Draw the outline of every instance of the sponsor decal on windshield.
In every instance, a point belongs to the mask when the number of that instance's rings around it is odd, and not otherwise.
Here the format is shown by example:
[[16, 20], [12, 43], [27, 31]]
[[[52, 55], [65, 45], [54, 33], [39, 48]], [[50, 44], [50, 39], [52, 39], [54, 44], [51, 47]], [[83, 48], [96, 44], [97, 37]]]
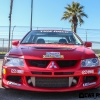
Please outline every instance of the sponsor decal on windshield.
[[68, 31], [58, 30], [40, 30], [40, 32], [52, 32], [63, 33], [61, 32], [66, 33], [70, 33]]

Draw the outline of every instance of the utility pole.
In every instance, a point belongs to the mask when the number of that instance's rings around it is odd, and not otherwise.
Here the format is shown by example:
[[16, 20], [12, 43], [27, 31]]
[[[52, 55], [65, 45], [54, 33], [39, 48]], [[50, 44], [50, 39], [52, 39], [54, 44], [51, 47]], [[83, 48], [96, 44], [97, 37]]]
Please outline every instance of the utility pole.
[[[13, 37], [14, 28], [17, 26], [13, 26], [12, 32], [12, 36], [11, 41], [12, 43]], [[12, 49], [12, 44], [11, 47]]]
[[31, 14], [30, 25], [30, 32], [32, 29], [32, 23], [33, 11], [33, 0], [31, 0]]
[[8, 52], [10, 49], [10, 41], [11, 29], [11, 20], [12, 10], [13, 4], [13, 0], [10, 0], [10, 7], [9, 20], [9, 35], [8, 48]]
[[86, 35], [86, 43], [87, 41], [87, 29], [85, 29]]

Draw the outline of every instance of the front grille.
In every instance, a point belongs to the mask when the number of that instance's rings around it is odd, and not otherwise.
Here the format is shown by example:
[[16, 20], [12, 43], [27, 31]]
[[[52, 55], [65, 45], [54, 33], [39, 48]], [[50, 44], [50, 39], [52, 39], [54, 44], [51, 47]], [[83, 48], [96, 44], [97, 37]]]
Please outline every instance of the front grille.
[[36, 81], [35, 85], [36, 87], [49, 88], [62, 88], [70, 86], [69, 85], [69, 78], [37, 78], [39, 77], [35, 78], [35, 83]]
[[29, 60], [29, 64], [32, 66], [42, 68], [46, 68], [50, 61], [44, 60]]
[[[28, 60], [28, 61], [31, 67], [32, 66], [41, 68], [45, 68], [49, 65], [50, 61], [51, 60]], [[58, 61], [59, 60], [55, 61], [58, 65], [60, 68], [72, 67], [76, 65], [77, 61], [78, 60], [60, 60]]]
[[56, 61], [59, 67], [60, 66], [62, 68], [68, 67], [72, 67], [76, 65], [77, 61], [78, 60], [64, 60], [60, 61]]

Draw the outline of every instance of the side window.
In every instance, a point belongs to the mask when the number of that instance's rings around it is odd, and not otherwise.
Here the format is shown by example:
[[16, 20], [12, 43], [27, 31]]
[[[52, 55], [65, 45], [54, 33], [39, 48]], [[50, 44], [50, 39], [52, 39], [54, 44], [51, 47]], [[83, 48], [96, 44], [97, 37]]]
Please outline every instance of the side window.
[[22, 42], [23, 43], [28, 43], [31, 37], [31, 35], [27, 35]]
[[75, 43], [76, 42], [75, 38], [71, 35], [67, 36], [66, 38], [69, 44], [70, 43]]
[[76, 41], [75, 38], [72, 36], [70, 36], [71, 42], [72, 43], [74, 43], [75, 45]]
[[30, 34], [28, 34], [24, 39], [22, 42], [23, 43], [33, 43], [34, 36]]

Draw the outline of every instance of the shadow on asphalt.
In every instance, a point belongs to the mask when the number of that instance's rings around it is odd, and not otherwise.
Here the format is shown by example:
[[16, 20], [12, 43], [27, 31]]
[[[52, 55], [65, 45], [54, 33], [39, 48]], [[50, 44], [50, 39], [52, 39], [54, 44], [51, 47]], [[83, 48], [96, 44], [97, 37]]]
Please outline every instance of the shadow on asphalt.
[[79, 96], [80, 93], [100, 93], [99, 91], [100, 91], [99, 87], [98, 89], [93, 89], [81, 91], [68, 92], [54, 93], [39, 92], [34, 92], [26, 91], [18, 90], [8, 89], [0, 88], [0, 100], [68, 100], [73, 99], [71, 100], [78, 99], [76, 100], [80, 99]]

